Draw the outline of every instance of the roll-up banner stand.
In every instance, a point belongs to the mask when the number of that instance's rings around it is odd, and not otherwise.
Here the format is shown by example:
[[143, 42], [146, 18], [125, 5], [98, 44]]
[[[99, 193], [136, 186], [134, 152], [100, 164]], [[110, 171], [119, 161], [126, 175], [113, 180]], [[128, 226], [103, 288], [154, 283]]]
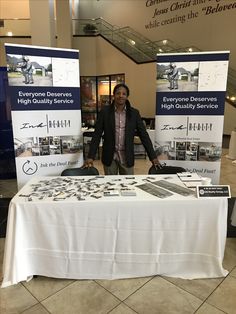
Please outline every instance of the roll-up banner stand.
[[81, 129], [80, 86], [79, 61], [79, 52], [76, 50], [20, 45], [6, 44], [7, 70], [9, 87], [11, 99], [11, 106], [14, 146], [16, 161], [16, 168], [18, 187], [19, 189], [30, 179], [34, 176], [56, 175], [60, 175], [65, 168], [72, 167], [80, 167], [83, 163], [83, 143]]
[[211, 177], [214, 184], [219, 184], [222, 144], [225, 98], [229, 55], [229, 51], [224, 51], [220, 52], [205, 52], [193, 53], [157, 54], [157, 77], [155, 130], [155, 148], [160, 161], [165, 161], [167, 165], [179, 166], [183, 167], [188, 171], [195, 172], [202, 176]]

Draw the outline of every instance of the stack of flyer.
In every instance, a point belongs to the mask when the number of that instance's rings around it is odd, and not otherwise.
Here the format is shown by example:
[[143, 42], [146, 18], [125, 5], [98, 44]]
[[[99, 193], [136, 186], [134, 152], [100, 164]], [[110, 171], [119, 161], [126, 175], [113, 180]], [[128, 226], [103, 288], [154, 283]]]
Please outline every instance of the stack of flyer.
[[200, 176], [196, 173], [187, 172], [183, 172], [181, 173], [177, 173], [178, 176], [180, 180], [184, 183], [186, 187], [191, 188], [196, 188], [196, 186], [201, 185], [202, 181], [202, 177]]

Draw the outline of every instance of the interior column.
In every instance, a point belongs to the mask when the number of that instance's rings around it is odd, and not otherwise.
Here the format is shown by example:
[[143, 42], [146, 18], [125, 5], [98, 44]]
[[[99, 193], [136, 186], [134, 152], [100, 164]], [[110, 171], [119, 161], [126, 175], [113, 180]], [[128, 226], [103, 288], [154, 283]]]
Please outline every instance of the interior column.
[[[30, 13], [31, 23], [31, 43], [32, 45], [52, 47], [56, 47], [55, 29], [54, 10], [54, 0], [29, 0]], [[60, 1], [63, 2], [65, 1]]]
[[70, 0], [62, 0], [64, 1], [59, 0], [55, 0], [56, 10], [56, 19], [57, 39], [57, 47], [64, 48], [72, 48], [72, 12], [70, 2]]

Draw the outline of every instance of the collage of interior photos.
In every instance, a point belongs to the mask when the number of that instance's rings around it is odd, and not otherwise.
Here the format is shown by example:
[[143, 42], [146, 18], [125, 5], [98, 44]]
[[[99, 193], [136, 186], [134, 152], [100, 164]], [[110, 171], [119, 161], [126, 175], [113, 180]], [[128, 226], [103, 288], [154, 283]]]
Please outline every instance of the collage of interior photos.
[[157, 155], [159, 159], [168, 160], [174, 160], [197, 161], [209, 161], [213, 162], [221, 160], [221, 149], [222, 151], [221, 143], [203, 142], [195, 142], [167, 141], [160, 143], [155, 142], [155, 148]]
[[82, 137], [76, 136], [51, 136], [49, 137], [31, 137], [23, 139], [14, 138], [14, 144], [15, 156], [18, 157], [44, 156], [47, 155], [63, 154], [78, 153], [83, 151], [83, 144]]

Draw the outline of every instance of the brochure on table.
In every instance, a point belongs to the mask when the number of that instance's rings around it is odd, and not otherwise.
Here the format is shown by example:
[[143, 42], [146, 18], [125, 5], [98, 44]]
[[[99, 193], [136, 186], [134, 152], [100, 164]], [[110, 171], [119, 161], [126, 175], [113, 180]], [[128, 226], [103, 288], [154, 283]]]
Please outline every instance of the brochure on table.
[[9, 86], [11, 98], [11, 107], [17, 178], [19, 188], [23, 186], [26, 182], [34, 176], [51, 175], [60, 175], [65, 168], [72, 167], [80, 167], [83, 163], [83, 146], [81, 128], [80, 91], [79, 58], [79, 53], [77, 50], [6, 44], [6, 54]]
[[229, 54], [228, 50], [220, 52], [179, 53], [171, 54], [157, 54], [157, 77], [156, 81], [157, 85], [156, 94], [155, 149], [160, 160], [165, 160], [167, 165], [179, 166], [183, 167], [188, 171], [195, 172], [202, 176], [211, 178], [214, 185], [219, 183], [224, 115], [225, 93], [226, 89]]

